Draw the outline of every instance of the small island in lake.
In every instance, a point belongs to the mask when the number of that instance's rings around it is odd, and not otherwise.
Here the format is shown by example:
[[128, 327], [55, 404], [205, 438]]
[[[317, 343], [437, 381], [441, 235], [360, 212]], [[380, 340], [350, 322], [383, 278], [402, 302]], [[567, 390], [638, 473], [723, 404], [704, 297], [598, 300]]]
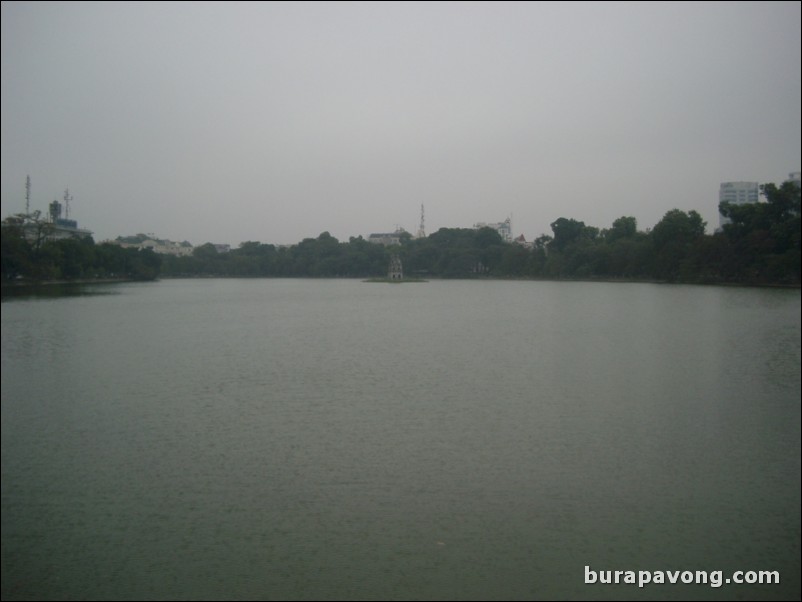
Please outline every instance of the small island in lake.
[[418, 278], [404, 278], [402, 263], [398, 254], [392, 254], [390, 260], [387, 277], [385, 278], [373, 278], [363, 281], [365, 282], [378, 283], [397, 283], [420, 282], [427, 282], [426, 280]]

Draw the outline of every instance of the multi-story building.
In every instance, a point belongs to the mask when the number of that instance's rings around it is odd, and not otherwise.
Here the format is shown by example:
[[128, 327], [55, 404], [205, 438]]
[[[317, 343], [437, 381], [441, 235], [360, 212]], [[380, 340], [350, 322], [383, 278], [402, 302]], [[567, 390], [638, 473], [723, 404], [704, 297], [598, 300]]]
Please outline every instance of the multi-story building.
[[159, 239], [152, 235], [139, 234], [134, 236], [120, 237], [113, 241], [106, 241], [126, 248], [149, 249], [159, 254], [182, 256], [187, 256], [192, 255], [193, 249], [192, 245], [186, 241], [180, 243], [167, 240]]
[[79, 227], [76, 220], [62, 218], [63, 206], [60, 202], [54, 200], [48, 207], [48, 217], [42, 217], [40, 211], [36, 211], [26, 214], [19, 214], [6, 218], [2, 223], [3, 227], [17, 227], [27, 241], [39, 243], [46, 241], [54, 241], [74, 238], [78, 239], [92, 237], [92, 231]]
[[485, 227], [491, 228], [497, 231], [505, 242], [511, 243], [513, 240], [511, 221], [512, 219], [508, 218], [505, 221], [497, 223], [489, 223], [481, 222], [474, 224], [474, 229], [479, 229]]
[[[733, 182], [722, 182], [720, 186], [719, 195], [719, 203], [725, 202], [736, 205], [759, 202], [759, 182], [735, 181]], [[729, 223], [731, 221], [719, 213], [720, 228]]]
[[395, 246], [401, 244], [401, 240], [404, 235], [411, 236], [402, 228], [398, 228], [394, 233], [373, 233], [368, 236], [368, 242], [375, 244], [380, 244], [386, 246]]

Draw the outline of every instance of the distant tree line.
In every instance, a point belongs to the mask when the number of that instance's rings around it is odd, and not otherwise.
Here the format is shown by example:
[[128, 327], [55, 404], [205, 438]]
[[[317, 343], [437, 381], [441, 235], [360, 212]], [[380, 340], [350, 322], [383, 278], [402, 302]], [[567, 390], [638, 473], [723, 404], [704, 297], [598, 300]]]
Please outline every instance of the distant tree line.
[[191, 256], [164, 256], [162, 275], [175, 277], [195, 276], [272, 277], [368, 277], [386, 272], [389, 259], [389, 255], [384, 247], [370, 243], [361, 237], [353, 238], [347, 243], [342, 243], [325, 231], [316, 238], [308, 238], [291, 247], [282, 247], [250, 241], [241, 243], [239, 248], [221, 254], [211, 242], [195, 247]]
[[91, 238], [73, 238], [50, 241], [46, 236], [37, 237], [32, 241], [23, 236], [21, 228], [4, 224], [2, 230], [2, 251], [0, 255], [3, 282], [18, 281], [41, 281], [97, 279], [152, 280], [159, 276], [163, 257], [148, 249], [125, 248], [111, 243], [95, 244]]
[[24, 240], [3, 230], [3, 277], [84, 277], [88, 275], [128, 274], [134, 277], [287, 277], [373, 277], [386, 275], [391, 254], [400, 255], [406, 275], [425, 277], [651, 280], [672, 282], [800, 285], [800, 189], [791, 182], [778, 187], [772, 183], [760, 187], [767, 202], [743, 205], [720, 204], [720, 212], [732, 221], [715, 234], [705, 235], [705, 223], [696, 211], [671, 210], [649, 231], [639, 231], [635, 217], [620, 217], [607, 229], [600, 229], [570, 218], [560, 217], [551, 224], [552, 235], [539, 236], [531, 247], [506, 242], [491, 228], [473, 229], [443, 228], [421, 240], [404, 233], [398, 246], [384, 247], [355, 236], [342, 243], [326, 232], [287, 248], [247, 241], [228, 253], [219, 253], [211, 243], [196, 247], [191, 256], [160, 256], [109, 245], [95, 245], [90, 241], [62, 241], [44, 244], [37, 252]]

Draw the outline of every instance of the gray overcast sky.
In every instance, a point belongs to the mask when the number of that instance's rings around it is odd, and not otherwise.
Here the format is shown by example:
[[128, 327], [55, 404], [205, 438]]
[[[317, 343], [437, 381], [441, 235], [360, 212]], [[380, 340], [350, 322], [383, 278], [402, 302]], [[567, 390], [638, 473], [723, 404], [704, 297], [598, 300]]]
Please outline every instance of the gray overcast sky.
[[403, 227], [416, 232], [421, 202], [425, 205], [427, 231], [513, 217], [514, 234], [538, 237], [560, 216], [605, 228], [622, 215], [636, 216], [640, 229], [651, 228], [670, 208], [697, 209], [713, 228], [717, 223], [718, 184], [728, 179], [780, 183], [801, 164], [800, 3], [429, 3], [97, 3], [2, 2], [2, 215], [24, 211], [25, 175], [32, 178], [32, 208], [43, 209], [68, 187], [73, 195], [72, 215], [99, 240], [140, 232], [200, 244], [207, 241], [293, 243], [327, 230], [340, 239]]

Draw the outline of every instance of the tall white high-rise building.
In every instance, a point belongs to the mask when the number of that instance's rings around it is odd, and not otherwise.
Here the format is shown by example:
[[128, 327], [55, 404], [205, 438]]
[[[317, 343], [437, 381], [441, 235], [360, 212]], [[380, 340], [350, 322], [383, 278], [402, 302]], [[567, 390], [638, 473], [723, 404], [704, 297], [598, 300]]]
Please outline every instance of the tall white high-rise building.
[[[734, 182], [723, 182], [720, 184], [719, 197], [719, 203], [724, 202], [737, 205], [751, 203], [759, 203], [759, 182], [737, 181]], [[732, 221], [720, 214], [719, 213], [720, 223], [721, 228]]]
[[505, 221], [497, 223], [490, 223], [480, 222], [473, 225], [474, 229], [479, 229], [485, 227], [491, 228], [497, 231], [501, 236], [503, 241], [510, 243], [513, 241], [511, 221], [511, 218], [508, 217]]

